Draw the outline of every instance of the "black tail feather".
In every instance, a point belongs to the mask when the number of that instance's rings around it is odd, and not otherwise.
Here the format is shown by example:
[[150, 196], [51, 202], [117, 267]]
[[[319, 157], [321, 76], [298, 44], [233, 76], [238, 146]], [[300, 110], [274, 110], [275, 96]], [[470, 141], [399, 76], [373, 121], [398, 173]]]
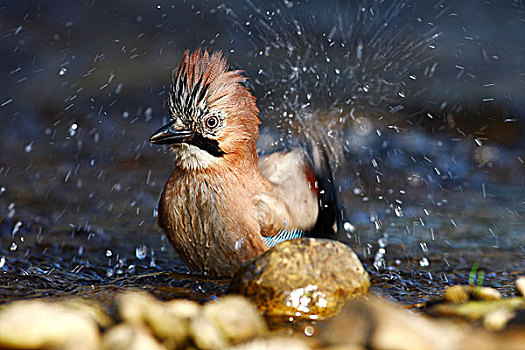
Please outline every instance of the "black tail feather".
[[333, 149], [327, 143], [328, 140], [312, 137], [308, 137], [303, 146], [307, 152], [315, 174], [320, 194], [319, 207], [319, 214], [317, 222], [315, 226], [310, 232], [310, 236], [336, 239], [338, 235], [343, 229], [343, 209], [338, 198], [339, 192], [338, 187], [335, 181], [334, 173], [339, 161], [337, 156], [333, 153]]

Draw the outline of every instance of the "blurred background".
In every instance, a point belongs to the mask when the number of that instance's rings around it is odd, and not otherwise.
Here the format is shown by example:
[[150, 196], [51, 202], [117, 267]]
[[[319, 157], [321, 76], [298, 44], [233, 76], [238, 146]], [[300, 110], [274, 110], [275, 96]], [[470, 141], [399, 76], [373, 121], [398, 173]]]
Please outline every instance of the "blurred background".
[[0, 6], [0, 176], [0, 276], [3, 286], [2, 299], [76, 292], [104, 295], [120, 288], [146, 287], [165, 298], [181, 292], [182, 296], [205, 299], [224, 290], [224, 283], [190, 276], [156, 224], [156, 204], [174, 162], [165, 149], [148, 145], [150, 134], [168, 120], [166, 101], [172, 71], [178, 64], [184, 50], [203, 47], [224, 52], [232, 67], [245, 70], [261, 111], [261, 149], [270, 149], [305, 132], [322, 133], [342, 155], [334, 161], [345, 212], [346, 232], [341, 238], [356, 250], [373, 275], [376, 293], [412, 303], [453, 282], [464, 281], [474, 263], [487, 270], [485, 282], [503, 288], [525, 267], [525, 224], [525, 137], [525, 4], [521, 1], [281, 1], [238, 1], [226, 4], [214, 1], [26, 1], [6, 2]]

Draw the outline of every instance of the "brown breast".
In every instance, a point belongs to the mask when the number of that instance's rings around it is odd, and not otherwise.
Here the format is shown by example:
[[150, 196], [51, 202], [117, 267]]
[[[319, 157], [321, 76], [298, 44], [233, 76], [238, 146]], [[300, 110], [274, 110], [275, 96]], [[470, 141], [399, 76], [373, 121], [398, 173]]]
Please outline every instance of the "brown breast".
[[212, 175], [206, 172], [199, 172], [190, 174], [180, 169], [175, 169], [166, 184], [159, 203], [159, 224], [163, 229], [180, 256], [193, 270], [214, 275], [232, 275], [244, 260], [261, 255], [267, 248], [261, 239], [259, 226], [255, 218], [251, 202], [252, 194], [249, 188], [239, 182], [237, 176], [218, 176], [217, 171]]

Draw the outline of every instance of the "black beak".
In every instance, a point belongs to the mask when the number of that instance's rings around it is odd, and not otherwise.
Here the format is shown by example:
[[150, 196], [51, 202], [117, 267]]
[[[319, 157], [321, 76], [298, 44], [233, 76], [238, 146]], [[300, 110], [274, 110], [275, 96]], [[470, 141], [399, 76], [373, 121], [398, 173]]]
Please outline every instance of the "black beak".
[[171, 144], [187, 142], [189, 143], [195, 136], [195, 132], [183, 129], [178, 130], [174, 128], [172, 124], [167, 124], [156, 131], [150, 138], [149, 142], [155, 144]]
[[155, 132], [150, 138], [149, 142], [155, 144], [168, 144], [187, 143], [198, 147], [216, 157], [222, 157], [225, 153], [219, 146], [218, 141], [204, 137], [200, 134], [186, 129], [175, 129], [172, 124], [167, 124]]

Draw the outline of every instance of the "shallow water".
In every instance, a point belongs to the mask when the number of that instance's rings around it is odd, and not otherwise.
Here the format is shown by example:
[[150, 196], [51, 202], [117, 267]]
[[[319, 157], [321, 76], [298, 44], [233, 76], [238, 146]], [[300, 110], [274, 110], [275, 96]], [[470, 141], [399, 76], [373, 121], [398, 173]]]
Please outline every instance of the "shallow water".
[[[398, 9], [403, 2], [369, 5], [362, 32], [355, 27], [353, 6], [326, 8], [322, 2], [268, 4], [283, 11], [260, 11], [249, 1], [231, 9], [214, 2], [191, 2], [179, 6], [163, 1], [153, 4], [115, 1], [108, 5], [96, 2], [74, 6], [68, 1], [45, 2], [27, 1], [0, 8], [1, 24], [0, 48], [5, 60], [0, 67], [5, 83], [0, 86], [0, 302], [31, 297], [85, 295], [109, 304], [116, 292], [137, 288], [149, 290], [162, 299], [183, 298], [205, 301], [225, 292], [229, 281], [191, 275], [156, 224], [156, 204], [172, 165], [172, 155], [147, 143], [149, 136], [168, 119], [164, 103], [170, 76], [184, 49], [200, 46], [223, 49], [235, 66], [246, 70], [258, 99], [263, 124], [260, 144], [265, 150], [274, 146], [273, 141], [289, 134], [286, 128], [315, 127], [332, 138], [332, 131], [341, 132], [332, 142], [345, 148], [347, 163], [339, 168], [337, 178], [351, 231], [339, 238], [357, 251], [372, 276], [372, 293], [410, 305], [417, 305], [438, 295], [447, 284], [468, 283], [471, 270], [477, 265], [484, 272], [482, 284], [496, 287], [505, 295], [515, 294], [512, 284], [517, 274], [525, 274], [525, 184], [522, 76], [523, 50], [516, 50], [523, 8], [514, 3], [486, 4], [473, 10], [470, 5], [417, 2]], [[324, 14], [312, 20], [310, 11]], [[480, 16], [476, 21], [470, 19], [474, 10]]]
[[[8, 189], [2, 196], [5, 202], [16, 203], [11, 210], [3, 208], [0, 226], [1, 289], [0, 296], [1, 301], [32, 297], [85, 295], [108, 304], [116, 292], [138, 288], [150, 291], [161, 299], [188, 298], [200, 301], [209, 300], [226, 292], [228, 279], [210, 279], [190, 274], [156, 225], [152, 214], [156, 201], [154, 196], [161, 192], [162, 182], [158, 181], [154, 186], [145, 186], [143, 181], [149, 170], [139, 167], [134, 170], [108, 170], [108, 176], [129, 175], [121, 185], [130, 190], [115, 191], [109, 195], [97, 194], [98, 199], [89, 204], [90, 191], [76, 191], [75, 198], [78, 204], [72, 205], [67, 191], [50, 194], [43, 201], [26, 193], [13, 191], [31, 186], [33, 193], [46, 192], [39, 186], [12, 170], [11, 176], [3, 176], [3, 185]], [[419, 199], [429, 205], [405, 206], [402, 218], [384, 210], [381, 202], [352, 198], [353, 210], [350, 219], [355, 228], [347, 237], [342, 237], [361, 257], [372, 277], [372, 292], [389, 299], [415, 305], [436, 298], [446, 285], [469, 283], [469, 274], [476, 263], [484, 273], [483, 285], [496, 287], [506, 296], [514, 295], [513, 280], [525, 271], [525, 249], [523, 234], [524, 203], [519, 201], [522, 196], [521, 189], [508, 186], [501, 186], [492, 189], [498, 196], [485, 198], [478, 190], [446, 195], [446, 203], [433, 207], [427, 198]], [[95, 188], [101, 185], [97, 177], [83, 177], [83, 188]], [[80, 221], [78, 217], [92, 217], [88, 222]], [[377, 222], [370, 222], [370, 214], [375, 209], [372, 219]], [[56, 208], [49, 217], [45, 212]], [[141, 201], [133, 198], [150, 198]], [[46, 177], [44, 170], [39, 177]]]

